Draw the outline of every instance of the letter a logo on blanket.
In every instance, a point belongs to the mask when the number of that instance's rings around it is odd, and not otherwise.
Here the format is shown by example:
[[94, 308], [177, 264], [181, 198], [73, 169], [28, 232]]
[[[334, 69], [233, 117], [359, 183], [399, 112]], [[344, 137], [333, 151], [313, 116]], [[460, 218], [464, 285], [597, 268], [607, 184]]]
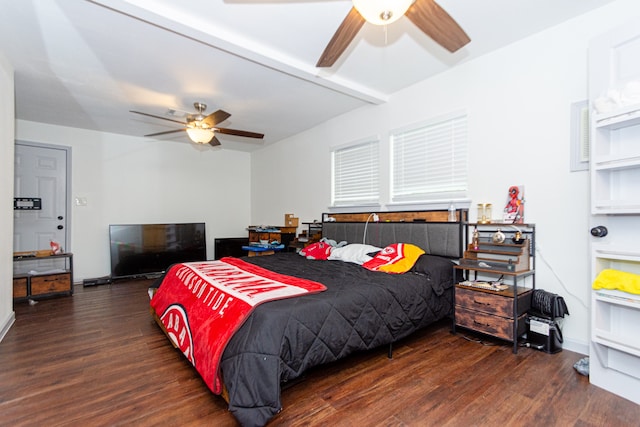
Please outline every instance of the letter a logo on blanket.
[[191, 331], [189, 325], [187, 314], [182, 306], [178, 304], [173, 304], [166, 309], [161, 318], [167, 333], [172, 342], [178, 347], [191, 363], [195, 366], [195, 362], [193, 352], [193, 343]]

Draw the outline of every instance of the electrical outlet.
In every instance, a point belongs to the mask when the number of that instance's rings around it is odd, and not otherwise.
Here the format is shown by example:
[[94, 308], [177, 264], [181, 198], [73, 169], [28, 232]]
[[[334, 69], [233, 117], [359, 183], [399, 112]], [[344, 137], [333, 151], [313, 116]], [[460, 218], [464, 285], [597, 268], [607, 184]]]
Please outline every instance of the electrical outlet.
[[379, 216], [375, 213], [373, 213], [372, 216], [374, 222], [379, 222]]

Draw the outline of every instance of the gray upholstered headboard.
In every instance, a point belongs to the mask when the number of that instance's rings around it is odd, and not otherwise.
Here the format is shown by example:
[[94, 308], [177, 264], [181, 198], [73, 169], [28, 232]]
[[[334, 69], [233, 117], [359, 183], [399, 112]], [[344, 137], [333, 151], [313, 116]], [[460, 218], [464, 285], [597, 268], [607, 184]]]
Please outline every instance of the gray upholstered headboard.
[[[381, 248], [394, 243], [410, 243], [420, 247], [429, 254], [453, 258], [461, 258], [466, 244], [467, 226], [467, 210], [457, 210], [457, 222], [447, 222], [446, 211], [379, 212], [380, 222], [365, 222], [371, 214], [325, 214], [323, 223], [322, 236], [337, 242], [345, 241], [349, 243], [364, 243], [373, 245]], [[426, 220], [423, 215], [414, 216], [419, 213], [428, 213]], [[326, 221], [330, 217], [336, 221]], [[394, 219], [385, 221], [385, 217]], [[445, 217], [439, 217], [441, 212]], [[434, 213], [439, 214], [432, 217]]]

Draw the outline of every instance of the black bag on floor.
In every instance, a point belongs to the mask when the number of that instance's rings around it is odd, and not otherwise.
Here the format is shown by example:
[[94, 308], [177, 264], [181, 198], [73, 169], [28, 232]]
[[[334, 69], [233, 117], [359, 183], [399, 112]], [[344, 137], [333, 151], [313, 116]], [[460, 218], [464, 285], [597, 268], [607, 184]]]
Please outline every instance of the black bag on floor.
[[540, 289], [536, 289], [533, 291], [531, 307], [529, 314], [539, 317], [555, 320], [558, 318], [564, 318], [564, 316], [570, 314], [567, 306], [564, 300], [561, 296]]

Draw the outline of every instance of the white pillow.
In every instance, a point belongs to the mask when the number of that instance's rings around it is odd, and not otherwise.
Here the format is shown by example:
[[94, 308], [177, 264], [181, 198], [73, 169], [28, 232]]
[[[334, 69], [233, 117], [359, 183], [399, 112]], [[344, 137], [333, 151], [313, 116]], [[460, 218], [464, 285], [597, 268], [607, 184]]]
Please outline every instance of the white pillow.
[[361, 265], [373, 258], [367, 254], [379, 251], [382, 249], [371, 245], [361, 244], [349, 244], [345, 246], [334, 248], [328, 258], [328, 260], [336, 260], [354, 263]]

